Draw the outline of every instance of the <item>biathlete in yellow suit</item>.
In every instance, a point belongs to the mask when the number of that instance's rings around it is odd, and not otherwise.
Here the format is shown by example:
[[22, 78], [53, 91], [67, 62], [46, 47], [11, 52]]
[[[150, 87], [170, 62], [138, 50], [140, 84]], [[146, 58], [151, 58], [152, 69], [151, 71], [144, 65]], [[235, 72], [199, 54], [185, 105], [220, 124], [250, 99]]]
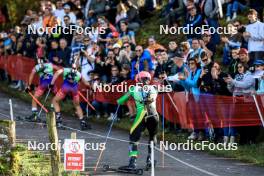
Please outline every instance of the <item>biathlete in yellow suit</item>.
[[[156, 144], [156, 135], [158, 131], [158, 125], [159, 117], [156, 108], [156, 100], [158, 92], [154, 86], [150, 85], [151, 77], [150, 73], [145, 71], [141, 71], [136, 77], [137, 85], [130, 87], [129, 91], [117, 100], [118, 105], [123, 105], [131, 96], [135, 100], [137, 113], [130, 130], [129, 141], [130, 139], [129, 150], [129, 162], [128, 166], [121, 167], [124, 169], [136, 169], [136, 162], [138, 155], [138, 142], [140, 139], [142, 132], [147, 128], [149, 135], [149, 144], [151, 140]], [[151, 152], [150, 144], [148, 147], [147, 166], [148, 169], [151, 165], [151, 160], [150, 156]]]

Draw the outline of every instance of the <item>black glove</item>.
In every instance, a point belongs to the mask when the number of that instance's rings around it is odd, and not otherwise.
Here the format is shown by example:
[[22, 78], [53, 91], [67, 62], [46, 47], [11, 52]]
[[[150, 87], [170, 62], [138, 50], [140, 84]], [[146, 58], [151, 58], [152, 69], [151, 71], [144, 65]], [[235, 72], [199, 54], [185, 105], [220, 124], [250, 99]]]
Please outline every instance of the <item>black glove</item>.
[[54, 85], [53, 84], [49, 84], [48, 87], [49, 89], [53, 89], [54, 87]]
[[25, 91], [26, 93], [30, 92], [34, 90], [34, 86], [35, 85], [31, 84], [30, 85], [26, 87]]

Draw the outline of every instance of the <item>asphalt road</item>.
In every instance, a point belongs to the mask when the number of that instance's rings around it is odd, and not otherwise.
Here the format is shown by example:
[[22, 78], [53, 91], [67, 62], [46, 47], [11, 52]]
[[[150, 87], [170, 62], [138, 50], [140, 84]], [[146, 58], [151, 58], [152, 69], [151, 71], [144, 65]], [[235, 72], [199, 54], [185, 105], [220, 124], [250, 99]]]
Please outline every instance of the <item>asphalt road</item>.
[[[158, 161], [155, 170], [155, 176], [209, 176], [207, 175], [216, 176], [264, 176], [264, 168], [255, 166], [235, 160], [212, 156], [204, 152], [194, 151], [165, 151], [168, 153], [164, 157], [164, 168], [162, 164], [162, 153], [156, 150], [155, 151], [155, 159]], [[128, 174], [108, 173], [103, 172], [102, 166], [107, 163], [112, 167], [117, 167], [128, 164], [128, 145], [127, 141], [128, 137], [128, 132], [116, 129], [113, 129], [110, 135], [111, 138], [107, 141], [106, 148], [103, 153], [102, 158], [96, 173], [94, 173], [94, 168], [100, 152], [96, 145], [105, 141], [105, 137], [109, 126], [104, 126], [96, 124], [92, 124], [92, 129], [85, 132], [76, 131], [78, 139], [85, 139], [85, 142], [94, 145], [94, 150], [87, 150], [85, 154], [85, 170], [84, 175], [126, 175]], [[47, 129], [41, 125], [18, 121], [16, 127], [17, 142], [28, 144], [28, 141], [40, 143], [44, 143], [48, 142], [48, 138]], [[26, 116], [31, 114], [31, 105], [20, 100], [10, 97], [10, 96], [0, 92], [0, 119], [6, 119], [9, 115], [9, 107], [8, 100], [11, 98], [13, 103], [14, 116]], [[147, 147], [146, 145], [139, 145], [140, 155], [138, 159], [138, 167], [141, 168], [145, 166]], [[79, 129], [79, 123], [76, 118], [69, 115], [63, 115], [64, 121], [69, 127]], [[70, 138], [70, 133], [76, 130], [66, 129], [68, 130], [58, 130], [60, 140], [63, 141], [67, 138]], [[140, 142], [145, 143], [147, 142], [146, 138], [142, 138]], [[144, 175], [152, 175], [149, 171], [144, 173]], [[63, 159], [63, 151], [61, 151], [62, 157]], [[49, 151], [42, 151], [46, 153]]]

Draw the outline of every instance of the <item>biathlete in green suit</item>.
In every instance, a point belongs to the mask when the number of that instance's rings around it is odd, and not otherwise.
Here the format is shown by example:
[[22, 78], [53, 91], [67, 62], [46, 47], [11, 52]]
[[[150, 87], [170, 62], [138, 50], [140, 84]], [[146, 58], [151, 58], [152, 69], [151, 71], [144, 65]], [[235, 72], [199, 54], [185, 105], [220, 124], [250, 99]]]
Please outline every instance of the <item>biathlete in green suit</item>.
[[[130, 141], [129, 148], [129, 165], [124, 167], [123, 169], [136, 169], [136, 162], [138, 155], [138, 142], [140, 139], [142, 132], [147, 128], [149, 135], [149, 143], [153, 140], [156, 144], [156, 136], [158, 129], [158, 125], [159, 117], [156, 108], [156, 100], [158, 93], [157, 89], [152, 85], [150, 85], [151, 77], [149, 73], [145, 71], [141, 71], [136, 77], [137, 85], [130, 87], [129, 91], [117, 100], [118, 105], [123, 105], [131, 96], [135, 100], [137, 113], [131, 128], [129, 137]], [[150, 144], [148, 147], [147, 167], [149, 168], [151, 165], [151, 160], [150, 156], [151, 152]]]

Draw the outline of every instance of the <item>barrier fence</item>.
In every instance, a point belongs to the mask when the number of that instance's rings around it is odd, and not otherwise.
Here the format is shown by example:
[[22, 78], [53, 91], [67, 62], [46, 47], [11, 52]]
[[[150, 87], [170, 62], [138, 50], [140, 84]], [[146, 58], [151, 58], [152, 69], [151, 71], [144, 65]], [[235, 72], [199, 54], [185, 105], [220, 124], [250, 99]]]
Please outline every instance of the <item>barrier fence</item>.
[[[194, 128], [201, 129], [209, 127], [216, 128], [246, 126], [262, 126], [263, 120], [261, 115], [264, 111], [264, 95], [255, 95], [255, 102], [252, 95], [239, 97], [211, 95], [202, 94], [197, 96], [183, 92], [171, 92], [169, 93], [159, 93], [157, 100], [157, 109], [160, 114], [162, 114], [162, 94], [164, 94], [164, 116], [169, 122], [180, 124], [182, 128]], [[22, 80], [27, 83], [30, 72], [35, 65], [35, 61], [33, 59], [21, 56], [0, 56], [0, 68], [7, 72], [13, 80]], [[89, 101], [95, 100], [99, 102], [106, 102], [112, 104], [116, 104], [116, 100], [124, 93], [113, 90], [109, 92], [94, 92], [90, 91]], [[87, 88], [83, 85], [81, 83], [78, 89], [86, 94]], [[60, 87], [62, 83], [62, 78], [56, 81], [56, 86]], [[33, 82], [36, 86], [38, 83], [38, 77], [36, 75]], [[132, 81], [128, 81], [127, 86], [135, 83]], [[134, 103], [132, 99], [127, 102], [134, 105]], [[259, 109], [256, 108], [257, 104]]]

